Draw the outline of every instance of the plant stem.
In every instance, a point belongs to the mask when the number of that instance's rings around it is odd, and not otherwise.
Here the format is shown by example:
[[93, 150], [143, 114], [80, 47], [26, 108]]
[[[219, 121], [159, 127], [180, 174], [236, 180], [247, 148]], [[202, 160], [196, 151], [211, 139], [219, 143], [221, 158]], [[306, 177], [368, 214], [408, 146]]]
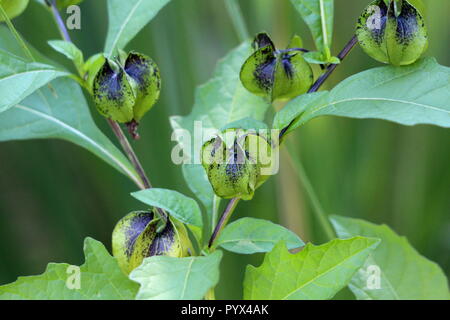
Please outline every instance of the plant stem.
[[305, 190], [310, 200], [311, 204], [320, 224], [328, 239], [331, 240], [336, 237], [335, 233], [328, 219], [328, 218], [321, 205], [317, 195], [307, 174], [302, 163], [293, 150], [288, 146], [287, 147], [288, 153], [291, 163], [295, 169], [299, 179], [302, 183]]
[[51, 0], [50, 2], [46, 2], [50, 4], [50, 8], [53, 14], [55, 21], [58, 25], [58, 29], [63, 39], [68, 42], [72, 42], [69, 34], [67, 29], [66, 28], [63, 20], [56, 6], [56, 0]]
[[248, 39], [249, 38], [249, 34], [244, 20], [242, 14], [241, 10], [237, 1], [238, 0], [225, 0], [225, 5], [227, 9], [229, 15], [233, 23], [235, 29], [238, 34], [239, 40], [242, 42]]
[[142, 182], [141, 189], [145, 189], [152, 188], [152, 186], [139, 160], [131, 146], [128, 140], [124, 134], [118, 123], [110, 119], [106, 119], [112, 130], [116, 136], [125, 153], [132, 163], [138, 174]]
[[[327, 68], [325, 72], [321, 75], [311, 87], [308, 91], [308, 93], [312, 93], [317, 91], [321, 86], [328, 78], [338, 65], [339, 64], [330, 64]], [[356, 35], [354, 35], [337, 56], [341, 61], [345, 58], [355, 45], [357, 41]], [[288, 130], [296, 121], [298, 117], [292, 120], [289, 124], [280, 131], [280, 140], [285, 135]]]
[[[145, 189], [152, 188], [150, 181], [145, 172], [136, 154], [122, 130], [119, 124], [111, 119], [107, 119], [107, 121], [118, 140], [123, 149], [136, 171], [139, 176], [141, 183], [136, 182], [137, 186], [141, 189]], [[59, 30], [62, 36], [65, 41], [72, 42], [70, 36], [62, 18], [57, 8], [54, 0], [49, 1], [45, 1], [49, 4]], [[167, 220], [167, 213], [163, 209], [159, 208], [155, 208], [165, 223]]]
[[223, 229], [226, 225], [228, 221], [235, 209], [240, 199], [241, 198], [234, 198], [229, 201], [229, 202], [220, 219], [214, 230], [214, 231], [209, 241], [208, 246], [210, 248], [215, 240], [220, 234]]

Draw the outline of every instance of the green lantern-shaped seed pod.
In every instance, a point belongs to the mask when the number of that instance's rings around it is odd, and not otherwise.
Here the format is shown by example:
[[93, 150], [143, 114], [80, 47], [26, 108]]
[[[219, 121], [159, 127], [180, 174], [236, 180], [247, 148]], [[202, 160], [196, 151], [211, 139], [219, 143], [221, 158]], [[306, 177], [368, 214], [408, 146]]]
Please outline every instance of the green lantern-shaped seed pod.
[[231, 198], [238, 197], [244, 200], [251, 200], [256, 189], [266, 181], [269, 175], [265, 174], [263, 168], [270, 165], [271, 156], [273, 151], [270, 142], [264, 137], [255, 133], [247, 133], [239, 129], [228, 129], [222, 133], [222, 136], [218, 136], [206, 142], [202, 148], [202, 164], [207, 174], [210, 183], [214, 191], [219, 197], [227, 199]]
[[299, 48], [299, 39], [296, 35], [294, 37], [286, 50], [276, 50], [275, 46], [268, 35], [264, 33], [260, 33], [255, 38], [253, 45], [255, 52], [246, 60], [241, 69], [240, 78], [243, 85], [247, 90], [257, 95], [265, 97], [273, 101], [278, 99], [283, 100], [291, 99], [306, 92], [313, 83], [313, 73], [309, 64], [305, 61]]
[[[20, 15], [26, 8], [28, 6], [29, 0], [0, 0], [0, 4], [5, 12], [9, 19], [12, 19]], [[6, 21], [5, 20], [4, 16], [0, 13], [0, 22]]]
[[146, 112], [150, 110], [159, 98], [161, 81], [158, 67], [150, 58], [142, 54], [130, 51], [129, 55], [122, 53], [117, 61], [106, 59], [94, 79], [92, 88], [95, 103], [98, 110], [103, 116], [122, 123], [138, 123]]
[[125, 274], [129, 274], [130, 272], [141, 264], [144, 258], [157, 255], [161, 255], [173, 257], [185, 257], [189, 255], [189, 249], [193, 247], [188, 236], [187, 231], [183, 224], [177, 221], [168, 220], [164, 228], [159, 232], [157, 232], [159, 219], [154, 215], [153, 211], [134, 211], [127, 215], [118, 222], [114, 229], [112, 237], [112, 246], [113, 254], [116, 258], [121, 269]]
[[139, 121], [145, 114], [145, 113], [151, 109], [159, 98], [161, 82], [159, 69], [152, 59], [142, 54], [134, 52], [130, 52], [125, 62], [124, 69], [133, 88], [135, 95], [135, 104], [133, 108], [134, 120]]
[[391, 64], [397, 66], [410, 64], [416, 61], [428, 47], [427, 32], [422, 15], [413, 5], [406, 0], [399, 1], [393, 0], [387, 6], [384, 0], [375, 0], [364, 11], [357, 24], [356, 34], [360, 45], [367, 54], [378, 61]]

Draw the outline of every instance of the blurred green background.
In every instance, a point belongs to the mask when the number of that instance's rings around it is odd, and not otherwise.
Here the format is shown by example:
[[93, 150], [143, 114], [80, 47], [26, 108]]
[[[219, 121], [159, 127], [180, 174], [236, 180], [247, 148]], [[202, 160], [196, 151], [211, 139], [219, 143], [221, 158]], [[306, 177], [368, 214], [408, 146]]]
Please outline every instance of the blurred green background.
[[[401, 235], [405, 235], [418, 251], [441, 266], [450, 275], [450, 130], [431, 126], [407, 127], [379, 120], [359, 120], [331, 117], [312, 120], [289, 139], [293, 141], [327, 213], [363, 218], [376, 223], [386, 223]], [[83, 149], [62, 141], [35, 141], [9, 142], [0, 144], [0, 284], [14, 281], [18, 275], [42, 274], [48, 262], [83, 263], [82, 243], [85, 237], [90, 236], [103, 242], [110, 248], [110, 236], [115, 223], [129, 211], [145, 207], [128, 195], [137, 188], [122, 175]], [[161, 69], [163, 81], [162, 96], [156, 107], [144, 118], [140, 129], [142, 138], [134, 146], [155, 186], [173, 189], [191, 195], [181, 175], [181, 168], [171, 163], [170, 154], [173, 145], [168, 116], [188, 114], [192, 108], [195, 87], [209, 79], [217, 60], [240, 43], [222, 0], [172, 0], [144, 30], [127, 46], [153, 57]], [[245, 216], [266, 218], [291, 228], [305, 240], [320, 244], [325, 240], [301, 186], [287, 158], [283, 155], [280, 174], [259, 189], [253, 201], [241, 203], [233, 219]], [[313, 48], [313, 42], [305, 25], [288, 0], [240, 0], [241, 6], [251, 34], [264, 30], [270, 33], [277, 44], [284, 47], [295, 32], [304, 38], [306, 48]], [[13, 22], [30, 43], [47, 56], [70, 68], [70, 63], [48, 46], [46, 40], [60, 38], [50, 12], [33, 1], [24, 14]], [[89, 56], [102, 50], [107, 28], [106, 0], [85, 0], [82, 4], [82, 31], [70, 31], [74, 42]], [[435, 56], [440, 64], [450, 65], [448, 16], [450, 5], [449, 0], [423, 0], [426, 4], [430, 46], [426, 55]], [[218, 298], [241, 298], [245, 264], [261, 264], [262, 255], [242, 256], [226, 252], [222, 268], [221, 282], [216, 290]], [[333, 53], [337, 54], [352, 35], [357, 17], [369, 0], [336, 0]], [[330, 87], [352, 74], [380, 64], [366, 56], [358, 46], [331, 77], [325, 87]], [[104, 120], [93, 110], [93, 115], [99, 127], [113, 139]], [[344, 291], [338, 298], [350, 297], [349, 293]]]

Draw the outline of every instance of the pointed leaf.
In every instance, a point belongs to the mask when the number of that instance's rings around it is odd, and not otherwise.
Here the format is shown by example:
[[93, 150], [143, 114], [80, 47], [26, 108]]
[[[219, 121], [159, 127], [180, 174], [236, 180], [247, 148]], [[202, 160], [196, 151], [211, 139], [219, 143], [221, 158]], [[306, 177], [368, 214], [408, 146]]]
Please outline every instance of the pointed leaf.
[[0, 114], [0, 141], [33, 139], [52, 138], [67, 140], [89, 150], [140, 185], [141, 183], [137, 174], [129, 162], [125, 157], [96, 126], [92, 118], [80, 87], [73, 80], [66, 78], [61, 78], [51, 82], [51, 88], [45, 87], [37, 91], [19, 104]]
[[[358, 299], [383, 300], [400, 300], [450, 299], [447, 277], [439, 266], [418, 253], [409, 243], [406, 238], [399, 236], [386, 225], [376, 225], [363, 220], [332, 216], [331, 221], [339, 237], [344, 238], [352, 237], [357, 235], [381, 238], [381, 243], [370, 255], [362, 269], [354, 275], [350, 283], [349, 287]], [[373, 276], [380, 276], [377, 286], [378, 279], [374, 279]]]
[[263, 264], [259, 267], [247, 266], [244, 283], [244, 299], [272, 299], [293, 300], [316, 299], [330, 299], [338, 292], [347, 285], [355, 272], [363, 265], [369, 254], [379, 243], [379, 239], [356, 237], [348, 240], [336, 239], [319, 246], [308, 243], [303, 250], [296, 254], [289, 253], [284, 242], [280, 242], [270, 253], [266, 254]]
[[226, 226], [219, 237], [213, 244], [217, 247], [219, 246], [229, 251], [242, 254], [251, 254], [259, 252], [270, 252], [279, 241], [285, 241], [288, 249], [293, 249], [301, 247], [304, 245], [303, 241], [293, 232], [281, 226], [266, 220], [245, 217], [235, 221]]
[[105, 52], [108, 57], [110, 57], [115, 54], [118, 49], [123, 49], [129, 41], [133, 39], [137, 34], [149, 21], [153, 19], [156, 15], [170, 0], [129, 0], [125, 1], [121, 0], [107, 0], [108, 10], [108, 19], [109, 23], [107, 37], [105, 47]]
[[197, 300], [202, 299], [208, 290], [216, 285], [219, 279], [219, 266], [222, 256], [221, 251], [217, 251], [212, 254], [207, 256], [202, 256], [182, 258], [178, 258], [159, 256], [155, 256], [144, 259], [142, 265], [132, 271], [129, 278], [141, 284], [141, 286], [135, 299], [156, 300]]
[[158, 207], [168, 211], [172, 215], [181, 222], [201, 228], [203, 225], [201, 213], [200, 209], [196, 201], [176, 191], [166, 189], [152, 188], [132, 193], [131, 195], [140, 201], [149, 205]]
[[48, 44], [55, 50], [64, 55], [69, 59], [73, 61], [78, 70], [82, 70], [84, 63], [83, 52], [82, 54], [81, 50], [76, 47], [76, 45], [71, 42], [60, 40], [50, 40], [52, 41], [48, 41]]
[[65, 263], [50, 263], [44, 273], [37, 276], [19, 277], [17, 281], [0, 287], [0, 300], [20, 299], [33, 300], [105, 300], [134, 299], [139, 286], [124, 275], [120, 269], [115, 258], [111, 256], [105, 248], [103, 244], [91, 238], [86, 238], [84, 244], [85, 262], [79, 269], [79, 288], [77, 288], [77, 280], [75, 280], [77, 269], [70, 265]]

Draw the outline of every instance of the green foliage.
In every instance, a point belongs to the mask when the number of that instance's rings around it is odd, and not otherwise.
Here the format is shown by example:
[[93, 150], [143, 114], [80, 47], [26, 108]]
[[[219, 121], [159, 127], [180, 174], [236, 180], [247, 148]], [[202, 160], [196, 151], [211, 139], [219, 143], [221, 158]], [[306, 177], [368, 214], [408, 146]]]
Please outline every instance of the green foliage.
[[139, 287], [136, 283], [130, 280], [123, 274], [118, 265], [116, 259], [112, 257], [101, 243], [91, 238], [86, 238], [84, 243], [85, 263], [80, 266], [79, 283], [79, 290], [76, 286], [78, 285], [75, 273], [69, 264], [63, 263], [50, 263], [44, 273], [37, 276], [19, 277], [17, 281], [0, 287], [0, 300], [13, 299], [40, 300], [107, 300], [134, 299]]
[[34, 62], [29, 62], [15, 55], [5, 51], [0, 50], [0, 95], [2, 98], [0, 102], [0, 113], [3, 112], [18, 103], [38, 89], [54, 79], [69, 74], [61, 69], [60, 69], [50, 65]]
[[[113, 233], [113, 258], [100, 242], [87, 238], [85, 244], [86, 263], [81, 266], [80, 289], [74, 290], [68, 285], [73, 267], [67, 264], [50, 264], [43, 275], [20, 278], [14, 283], [0, 287], [0, 299], [193, 299], [202, 299], [218, 282], [222, 251], [213, 251], [219, 247], [236, 253], [247, 254], [270, 251], [260, 267], [247, 266], [243, 295], [247, 299], [330, 299], [347, 284], [359, 299], [449, 299], [448, 282], [440, 268], [420, 255], [402, 238], [385, 226], [376, 226], [363, 221], [336, 217], [332, 219], [339, 236], [348, 240], [336, 239], [318, 247], [308, 243], [300, 253], [292, 254], [287, 250], [304, 246], [302, 240], [291, 231], [265, 220], [243, 218], [228, 225], [210, 249], [202, 248], [202, 228], [213, 213], [216, 218], [219, 202], [213, 191], [226, 198], [237, 197], [251, 199], [255, 190], [268, 176], [258, 176], [259, 163], [246, 162], [244, 168], [232, 163], [233, 177], [242, 179], [231, 186], [230, 172], [217, 165], [216, 171], [205, 165], [208, 176], [200, 165], [183, 165], [183, 174], [190, 188], [205, 206], [207, 213], [203, 219], [197, 202], [175, 191], [163, 189], [149, 189], [133, 193], [134, 197], [148, 205], [164, 209], [170, 214], [166, 224], [157, 210], [131, 213], [119, 221]], [[170, 0], [108, 0], [109, 25], [104, 54], [93, 55], [84, 63], [83, 52], [73, 44], [63, 41], [49, 41], [50, 46], [73, 61], [80, 77], [71, 75], [27, 45], [7, 22], [12, 31], [0, 28], [0, 141], [49, 138], [64, 139], [86, 148], [129, 177], [142, 189], [142, 182], [132, 165], [98, 129], [91, 117], [81, 90], [74, 81], [61, 76], [73, 77], [91, 93], [102, 114], [119, 122], [139, 121], [158, 99], [160, 86], [159, 70], [150, 58], [134, 52], [127, 55], [122, 49]], [[173, 129], [186, 129], [194, 136], [194, 121], [203, 121], [202, 126], [221, 130], [267, 128], [263, 121], [269, 103], [247, 91], [239, 80], [239, 73], [247, 90], [265, 97], [289, 99], [307, 91], [313, 80], [311, 69], [305, 61], [318, 64], [341, 63], [330, 51], [333, 29], [333, 0], [291, 0], [310, 28], [318, 51], [301, 54], [301, 38], [295, 35], [287, 50], [276, 50], [268, 37], [257, 38], [255, 51], [251, 56], [250, 44], [245, 42], [228, 54], [218, 65], [212, 79], [197, 90], [193, 111], [187, 116], [170, 118]], [[287, 104], [275, 117], [273, 127], [280, 129], [294, 121], [291, 131], [317, 116], [332, 115], [359, 118], [378, 118], [408, 125], [424, 123], [450, 127], [449, 68], [438, 65], [434, 59], [426, 59], [404, 68], [387, 67], [369, 70], [348, 78], [331, 91], [302, 95]], [[363, 49], [380, 61], [401, 65], [414, 62], [427, 47], [425, 28], [416, 29], [411, 39], [403, 37], [397, 26], [410, 24], [409, 15], [414, 14], [417, 25], [422, 25], [422, 18], [406, 0], [383, 1], [391, 8], [381, 48], [369, 48], [372, 35], [362, 34], [368, 15], [363, 18], [357, 32]], [[381, 291], [367, 289], [368, 267], [375, 264], [382, 269]], [[179, 132], [176, 136], [186, 154], [197, 161], [203, 141], [189, 141], [192, 150]], [[21, 12], [29, 1], [0, 0], [11, 18]], [[202, 256], [185, 257], [194, 253], [183, 222], [186, 223], [197, 239]], [[231, 15], [244, 39], [247, 32], [235, 1]], [[238, 147], [247, 161], [258, 158], [247, 149], [248, 135]], [[267, 67], [264, 75], [268, 91], [254, 80], [257, 71]], [[60, 9], [83, 0], [57, 0]], [[263, 137], [254, 135], [261, 144], [269, 144]], [[421, 0], [410, 0], [413, 5], [421, 6]], [[220, 154], [232, 145], [227, 145], [215, 154]], [[119, 92], [103, 89], [120, 88]]]
[[298, 253], [292, 254], [287, 250], [284, 242], [280, 242], [270, 253], [266, 254], [263, 264], [259, 267], [247, 266], [244, 283], [244, 299], [254, 300], [259, 299], [293, 300], [318, 299], [330, 299], [338, 292], [347, 285], [353, 275], [364, 263], [368, 256], [376, 247], [380, 243], [378, 239], [359, 237], [346, 240], [336, 239], [319, 246], [315, 246], [309, 243]]
[[202, 299], [208, 290], [216, 285], [219, 279], [219, 266], [222, 256], [221, 251], [217, 251], [207, 256], [203, 256], [180, 258], [164, 257], [156, 256], [145, 259], [141, 266], [135, 269], [130, 275], [130, 279], [140, 283], [141, 286], [137, 294], [136, 299], [154, 300], [167, 300], [171, 299], [184, 300], [195, 300]]
[[12, 19], [20, 15], [26, 8], [28, 6], [29, 0], [0, 0], [0, 4], [3, 9], [2, 11], [0, 8], [0, 22], [2, 22], [6, 20], [2, 12], [3, 11], [4, 11], [9, 19]]
[[141, 183], [135, 171], [129, 162], [124, 156], [96, 126], [90, 115], [88, 107], [80, 87], [72, 80], [64, 78], [52, 81], [50, 85], [39, 90], [18, 104], [1, 114], [0, 119], [0, 141], [51, 138], [63, 139], [81, 146], [90, 151], [139, 184]]
[[159, 97], [161, 80], [159, 70], [157, 66], [150, 57], [136, 52], [131, 52], [127, 54], [124, 51], [118, 61], [106, 59], [94, 79], [92, 92], [97, 109], [102, 115], [115, 121], [123, 123], [137, 122], [141, 120], [145, 113], [151, 109]]
[[[195, 103], [191, 113], [186, 116], [173, 116], [170, 118], [171, 124], [180, 145], [184, 148], [187, 142], [183, 140], [181, 136], [177, 134], [177, 129], [184, 129], [189, 131], [193, 135], [195, 121], [202, 121], [203, 128], [220, 129], [230, 123], [236, 121], [249, 117], [258, 120], [263, 120], [267, 109], [270, 105], [261, 98], [252, 94], [245, 89], [240, 82], [239, 77], [239, 71], [246, 58], [251, 54], [251, 47], [249, 42], [245, 42], [233, 50], [220, 60], [215, 70], [211, 80], [197, 88], [195, 96]], [[200, 148], [196, 150], [192, 150], [184, 149], [188, 156], [194, 155], [198, 160], [200, 156]], [[206, 141], [195, 141], [195, 145], [200, 146]]]
[[301, 247], [304, 245], [303, 241], [293, 232], [281, 226], [265, 220], [246, 217], [235, 221], [226, 226], [220, 236], [214, 243], [214, 247], [221, 247], [229, 251], [242, 254], [251, 254], [261, 252], [270, 252], [279, 241], [284, 241], [288, 249], [293, 249]]
[[289, 124], [291, 120], [296, 119], [289, 132], [318, 116], [329, 115], [357, 118], [374, 118], [392, 121], [405, 125], [430, 124], [445, 127], [450, 127], [450, 107], [447, 102], [450, 98], [450, 68], [438, 64], [434, 58], [427, 58], [407, 67], [397, 67], [389, 66], [376, 68], [361, 72], [346, 79], [330, 91], [303, 95], [291, 101], [280, 111], [276, 114], [273, 126], [280, 129]]
[[263, 174], [262, 169], [269, 159], [272, 151], [269, 142], [263, 137], [254, 132], [250, 133], [239, 129], [228, 129], [220, 135], [214, 138], [204, 144], [202, 150], [202, 164], [207, 174], [210, 183], [216, 195], [222, 198], [229, 199], [237, 197], [247, 200], [251, 200], [256, 189], [260, 186], [267, 180], [268, 176]]
[[209, 182], [205, 171], [201, 165], [191, 164], [187, 164], [182, 166], [182, 171], [184, 179], [189, 182], [188, 185], [190, 189], [202, 203], [206, 209], [207, 213], [211, 213], [213, 202], [214, 192]]
[[109, 23], [107, 37], [104, 51], [107, 57], [111, 57], [117, 53], [117, 50], [122, 49], [126, 46], [129, 41], [133, 39], [136, 35], [170, 0], [129, 0], [125, 1], [121, 0], [107, 0], [108, 10], [108, 17]]
[[75, 66], [80, 73], [82, 72], [84, 65], [84, 59], [82, 51], [79, 49], [71, 42], [60, 40], [52, 40], [48, 42], [51, 47], [55, 50], [64, 55], [69, 59], [72, 60]]
[[[226, 55], [218, 64], [214, 72], [211, 80], [197, 88], [195, 96], [195, 103], [191, 113], [186, 116], [171, 116], [170, 121], [178, 143], [182, 147], [185, 154], [192, 159], [200, 161], [200, 148], [206, 140], [196, 141], [185, 141], [179, 130], [184, 129], [189, 131], [194, 138], [194, 121], [202, 121], [203, 128], [210, 128], [218, 130], [225, 127], [229, 124], [244, 119], [248, 119], [263, 120], [267, 109], [270, 105], [261, 98], [254, 95], [247, 91], [242, 85], [239, 79], [239, 72], [242, 65], [251, 52], [251, 47], [249, 42], [245, 42]], [[202, 202], [207, 205], [207, 208], [211, 208], [213, 194], [211, 192], [211, 186], [204, 173], [194, 180], [186, 178], [186, 182], [192, 190], [205, 190]], [[199, 165], [194, 164], [190, 167], [197, 172], [204, 169]], [[189, 145], [198, 146], [198, 148], [191, 149]], [[208, 195], [210, 200], [205, 202]]]
[[132, 193], [131, 195], [140, 201], [148, 205], [161, 208], [169, 212], [175, 218], [184, 223], [195, 227], [202, 228], [203, 224], [201, 212], [199, 207], [196, 201], [176, 191], [157, 188], [152, 188]]
[[291, 0], [291, 2], [300, 14], [308, 26], [310, 30], [317, 48], [318, 52], [314, 54], [314, 60], [311, 52], [308, 56], [309, 57], [308, 62], [319, 63], [336, 63], [336, 58], [331, 56], [330, 49], [332, 41], [334, 13], [334, 0]]
[[[28, 62], [36, 61], [36, 62], [40, 63], [54, 66], [55, 68], [59, 67], [56, 64], [27, 43], [28, 42], [21, 43], [6, 26], [0, 25], [0, 50], [16, 56]], [[32, 61], [30, 57], [30, 53], [33, 58]], [[25, 44], [26, 48], [23, 48]]]
[[[448, 281], [442, 270], [438, 265], [422, 256], [411, 246], [406, 238], [399, 236], [386, 225], [377, 225], [358, 219], [352, 219], [333, 215], [330, 219], [337, 233], [340, 238], [348, 238], [358, 235], [382, 239], [380, 245], [372, 252], [362, 268], [352, 278], [349, 287], [358, 299], [388, 300], [392, 299], [399, 300], [450, 299]], [[380, 276], [379, 288], [368, 289], [367, 283], [371, 282], [370, 276]], [[370, 271], [373, 266], [377, 267], [379, 271]]]

